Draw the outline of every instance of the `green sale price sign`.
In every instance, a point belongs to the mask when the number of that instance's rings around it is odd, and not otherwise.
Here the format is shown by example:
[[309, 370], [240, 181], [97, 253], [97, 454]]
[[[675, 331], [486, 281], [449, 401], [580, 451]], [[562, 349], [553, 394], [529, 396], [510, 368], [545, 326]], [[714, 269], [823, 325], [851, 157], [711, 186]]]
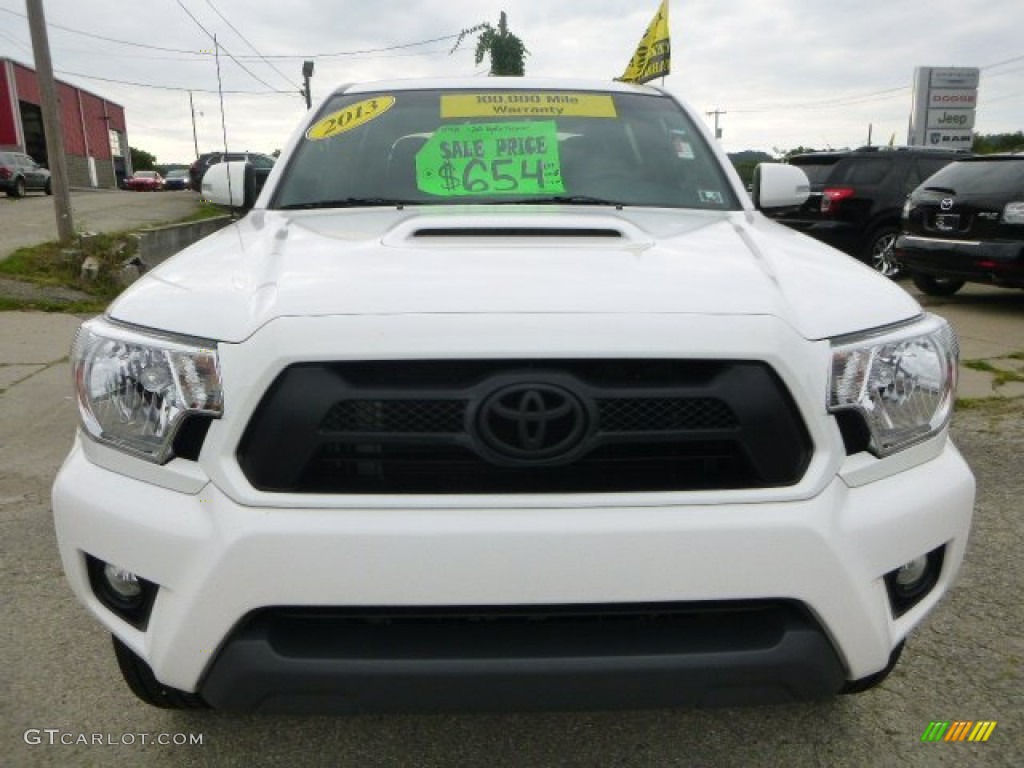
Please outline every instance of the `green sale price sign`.
[[447, 125], [440, 128], [415, 156], [417, 185], [421, 191], [438, 196], [474, 196], [552, 194], [564, 192], [558, 150], [557, 124], [553, 121], [534, 121], [530, 122]]

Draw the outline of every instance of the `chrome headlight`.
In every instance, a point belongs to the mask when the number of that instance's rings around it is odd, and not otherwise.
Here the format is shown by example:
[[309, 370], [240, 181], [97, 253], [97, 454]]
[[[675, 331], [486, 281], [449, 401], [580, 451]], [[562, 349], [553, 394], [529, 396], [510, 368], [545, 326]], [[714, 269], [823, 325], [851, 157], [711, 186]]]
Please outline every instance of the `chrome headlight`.
[[831, 412], [850, 409], [858, 411], [863, 417], [871, 434], [870, 449], [876, 456], [886, 456], [936, 434], [947, 425], [952, 413], [955, 394], [959, 352], [955, 333], [946, 321], [934, 315], [926, 315], [921, 321], [891, 329], [833, 340], [828, 407]]
[[100, 317], [82, 324], [74, 343], [71, 363], [83, 429], [96, 440], [157, 463], [170, 460], [175, 432], [188, 414], [204, 414], [219, 417], [223, 410], [223, 398], [216, 343], [191, 338], [145, 332], [114, 324]]

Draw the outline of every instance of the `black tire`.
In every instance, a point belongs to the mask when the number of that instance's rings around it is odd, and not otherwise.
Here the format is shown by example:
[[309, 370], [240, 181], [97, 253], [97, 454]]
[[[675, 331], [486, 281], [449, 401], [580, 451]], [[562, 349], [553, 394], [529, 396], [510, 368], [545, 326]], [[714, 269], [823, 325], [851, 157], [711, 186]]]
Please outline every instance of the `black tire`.
[[865, 262], [882, 275], [894, 279], [900, 276], [901, 269], [895, 259], [894, 250], [895, 242], [901, 230], [895, 226], [884, 226], [874, 230], [868, 240], [864, 256]]
[[52, 179], [48, 178], [45, 184], [44, 189], [45, 194], [52, 196], [53, 194], [52, 183]]
[[127, 685], [136, 696], [147, 704], [164, 709], [208, 709], [209, 705], [198, 695], [186, 692], [164, 685], [157, 680], [148, 664], [139, 657], [113, 635], [112, 637], [115, 654], [120, 670]]
[[923, 293], [930, 296], [950, 296], [954, 294], [964, 286], [965, 281], [961, 280], [918, 273], [914, 272], [911, 276], [914, 285]]
[[15, 180], [14, 187], [8, 193], [9, 196], [15, 198], [21, 198], [25, 196], [26, 192], [24, 180], [25, 179], [19, 178]]
[[892, 652], [888, 663], [885, 668], [874, 674], [861, 679], [847, 682], [840, 692], [843, 694], [858, 694], [876, 687], [889, 677], [900, 657], [904, 648], [905, 642], [901, 641]]

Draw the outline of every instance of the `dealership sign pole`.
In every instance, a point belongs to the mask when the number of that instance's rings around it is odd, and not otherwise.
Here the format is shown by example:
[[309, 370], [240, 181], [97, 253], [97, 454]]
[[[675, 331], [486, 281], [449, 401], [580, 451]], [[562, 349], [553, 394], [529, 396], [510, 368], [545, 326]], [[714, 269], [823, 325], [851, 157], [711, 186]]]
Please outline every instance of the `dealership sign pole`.
[[914, 146], [968, 149], [972, 148], [980, 71], [978, 68], [928, 67], [916, 67], [913, 88], [913, 108], [908, 135], [908, 144]]

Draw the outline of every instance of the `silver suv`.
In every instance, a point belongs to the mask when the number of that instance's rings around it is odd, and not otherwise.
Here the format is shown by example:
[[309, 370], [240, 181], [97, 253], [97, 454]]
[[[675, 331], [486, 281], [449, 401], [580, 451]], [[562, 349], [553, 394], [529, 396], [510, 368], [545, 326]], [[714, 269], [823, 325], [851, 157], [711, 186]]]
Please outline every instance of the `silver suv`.
[[52, 194], [51, 172], [38, 164], [28, 155], [23, 153], [9, 151], [0, 153], [0, 188], [10, 197], [18, 198], [24, 196], [28, 190], [42, 191], [48, 195]]

